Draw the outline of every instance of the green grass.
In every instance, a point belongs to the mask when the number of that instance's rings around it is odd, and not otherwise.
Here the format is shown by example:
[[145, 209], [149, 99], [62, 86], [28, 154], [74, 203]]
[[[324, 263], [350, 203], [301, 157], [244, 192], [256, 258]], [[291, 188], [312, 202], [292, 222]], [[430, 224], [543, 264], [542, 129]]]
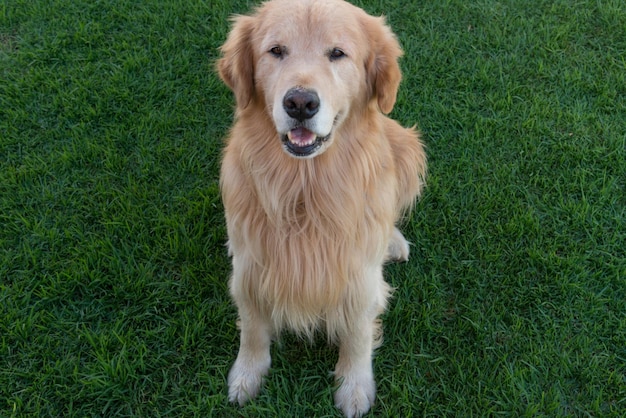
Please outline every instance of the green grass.
[[[31, 0], [0, 3], [0, 416], [340, 416], [332, 404], [332, 371], [337, 352], [320, 341], [314, 346], [288, 335], [272, 347], [274, 363], [261, 397], [242, 409], [228, 405], [225, 377], [237, 351], [236, 312], [226, 291], [230, 266], [224, 246], [226, 237], [217, 181], [222, 139], [232, 119], [233, 97], [211, 70], [220, 44], [226, 38], [228, 15], [249, 10], [251, 1]], [[374, 416], [574, 416], [619, 417], [626, 409], [626, 6], [619, 0], [506, 0], [419, 2], [362, 0], [357, 3], [373, 14], [385, 13], [407, 52], [401, 63], [405, 76], [393, 116], [407, 125], [418, 124], [428, 146], [430, 174], [425, 195], [403, 229], [414, 244], [411, 262], [387, 267], [386, 278], [397, 290], [384, 319], [385, 341], [374, 359], [379, 391]]]

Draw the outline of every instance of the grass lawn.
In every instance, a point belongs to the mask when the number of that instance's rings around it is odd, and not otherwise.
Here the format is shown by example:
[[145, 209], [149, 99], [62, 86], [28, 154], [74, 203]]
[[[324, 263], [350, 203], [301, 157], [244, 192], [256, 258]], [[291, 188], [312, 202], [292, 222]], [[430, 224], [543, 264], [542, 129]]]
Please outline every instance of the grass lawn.
[[[218, 48], [227, 35], [229, 14], [248, 11], [253, 1], [199, 0], [12, 0], [0, 3], [0, 417], [177, 416], [341, 416], [332, 404], [332, 376], [337, 351], [322, 342], [312, 345], [289, 335], [273, 346], [273, 367], [260, 398], [242, 409], [228, 404], [225, 377], [237, 353], [236, 311], [227, 292], [230, 263], [224, 246], [226, 235], [217, 181], [222, 140], [232, 120], [233, 97], [212, 71]], [[401, 62], [405, 75], [393, 117], [407, 125], [418, 124], [428, 146], [430, 173], [426, 193], [402, 229], [414, 244], [411, 261], [386, 268], [386, 278], [397, 290], [384, 317], [385, 341], [374, 358], [379, 394], [372, 416], [407, 417], [436, 416], [619, 417], [626, 409], [626, 4], [620, 0], [361, 1], [357, 3], [373, 14], [386, 14], [407, 53]]]

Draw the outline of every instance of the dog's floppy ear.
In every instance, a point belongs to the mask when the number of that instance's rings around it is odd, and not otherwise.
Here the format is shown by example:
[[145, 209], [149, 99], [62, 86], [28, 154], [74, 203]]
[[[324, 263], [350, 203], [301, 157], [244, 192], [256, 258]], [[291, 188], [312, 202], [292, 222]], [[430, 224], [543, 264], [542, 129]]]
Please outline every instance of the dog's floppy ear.
[[366, 59], [366, 67], [368, 83], [372, 96], [376, 98], [381, 111], [386, 114], [392, 110], [396, 100], [397, 91], [402, 77], [399, 65], [398, 60], [403, 54], [402, 50], [395, 36], [386, 24], [383, 17], [374, 18], [376, 17], [367, 16], [364, 26], [368, 36], [371, 48], [369, 56]]
[[255, 25], [253, 17], [247, 16], [235, 16], [233, 19], [233, 25], [226, 41], [221, 48], [222, 57], [217, 62], [217, 69], [221, 78], [225, 83], [235, 94], [238, 107], [243, 109], [248, 106], [255, 92], [254, 85], [254, 65], [253, 54], [251, 43], [252, 32]]

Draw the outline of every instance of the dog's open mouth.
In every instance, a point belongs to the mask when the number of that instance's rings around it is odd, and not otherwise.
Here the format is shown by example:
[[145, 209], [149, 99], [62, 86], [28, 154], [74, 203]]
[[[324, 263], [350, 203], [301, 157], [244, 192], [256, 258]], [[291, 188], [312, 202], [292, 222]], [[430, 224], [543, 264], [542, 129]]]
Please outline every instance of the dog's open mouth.
[[322, 144], [329, 138], [330, 134], [324, 137], [319, 137], [313, 132], [303, 127], [298, 127], [291, 130], [282, 138], [284, 147], [288, 152], [297, 157], [306, 157], [311, 155], [321, 148]]

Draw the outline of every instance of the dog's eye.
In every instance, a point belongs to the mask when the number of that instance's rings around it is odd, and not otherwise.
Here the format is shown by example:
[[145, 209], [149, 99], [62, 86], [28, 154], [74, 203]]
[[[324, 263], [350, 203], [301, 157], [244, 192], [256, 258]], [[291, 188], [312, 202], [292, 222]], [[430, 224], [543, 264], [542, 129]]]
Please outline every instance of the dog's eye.
[[329, 58], [332, 62], [332, 60], [336, 60], [342, 58], [346, 56], [344, 52], [341, 49], [337, 48], [333, 48], [329, 53]]
[[283, 48], [279, 46], [273, 46], [269, 51], [269, 53], [278, 58], [282, 58], [282, 57], [284, 53]]

